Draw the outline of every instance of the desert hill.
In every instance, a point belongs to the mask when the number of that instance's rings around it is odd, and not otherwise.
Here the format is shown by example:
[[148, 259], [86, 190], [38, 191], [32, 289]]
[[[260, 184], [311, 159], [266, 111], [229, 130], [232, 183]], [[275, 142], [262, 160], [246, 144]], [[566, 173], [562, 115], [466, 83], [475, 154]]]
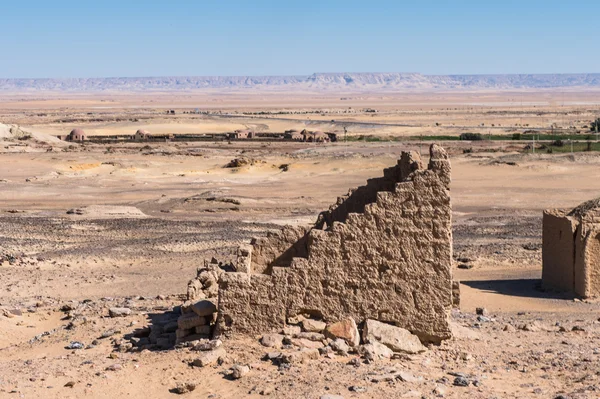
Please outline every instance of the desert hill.
[[206, 90], [216, 89], [223, 90], [308, 91], [339, 91], [343, 92], [370, 91], [403, 91], [478, 90], [491, 89], [498, 90], [560, 88], [600, 88], [600, 73], [580, 74], [523, 74], [477, 75], [426, 75], [418, 73], [316, 73], [308, 76], [261, 76], [155, 77], [85, 78], [52, 79], [48, 78], [16, 79], [0, 79], [0, 91], [8, 92], [39, 91], [92, 92], [113, 91], [161, 91]]

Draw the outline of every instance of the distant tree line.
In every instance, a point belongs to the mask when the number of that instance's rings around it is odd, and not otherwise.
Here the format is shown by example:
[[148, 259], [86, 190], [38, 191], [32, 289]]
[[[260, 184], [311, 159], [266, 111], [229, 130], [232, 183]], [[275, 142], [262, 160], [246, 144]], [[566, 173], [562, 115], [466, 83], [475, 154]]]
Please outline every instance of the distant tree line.
[[600, 130], [600, 118], [597, 118], [596, 120], [591, 123], [590, 128], [591, 131], [599, 132]]

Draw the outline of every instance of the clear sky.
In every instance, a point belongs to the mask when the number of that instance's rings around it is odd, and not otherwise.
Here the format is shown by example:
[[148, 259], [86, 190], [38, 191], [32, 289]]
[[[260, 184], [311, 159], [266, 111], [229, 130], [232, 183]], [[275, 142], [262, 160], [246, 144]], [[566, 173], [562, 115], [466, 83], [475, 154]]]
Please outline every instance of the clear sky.
[[600, 72], [600, 1], [510, 0], [417, 0], [411, 1], [343, 0], [277, 0], [196, 0], [192, 1], [116, 0], [75, 1], [55, 0], [2, 0], [0, 4], [0, 78], [35, 77], [90, 77], [216, 75], [306, 75], [316, 72], [418, 72], [429, 74], [544, 73]]

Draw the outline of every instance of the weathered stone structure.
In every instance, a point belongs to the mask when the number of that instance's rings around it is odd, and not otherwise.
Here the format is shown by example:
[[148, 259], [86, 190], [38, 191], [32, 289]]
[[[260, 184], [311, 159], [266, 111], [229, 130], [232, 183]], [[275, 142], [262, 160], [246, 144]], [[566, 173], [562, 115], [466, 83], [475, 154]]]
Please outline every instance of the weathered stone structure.
[[360, 324], [370, 318], [407, 329], [426, 342], [437, 342], [450, 337], [449, 314], [453, 302], [451, 209], [449, 188], [450, 180], [450, 164], [446, 152], [439, 146], [431, 145], [429, 165], [426, 169], [417, 153], [404, 151], [396, 166], [385, 169], [383, 177], [368, 180], [366, 185], [351, 191], [328, 210], [322, 213], [312, 228], [287, 227], [276, 233], [254, 240], [251, 245], [240, 248], [235, 273], [221, 273], [219, 280], [217, 335], [254, 334], [280, 330], [292, 318], [302, 314], [331, 323], [350, 317]]
[[582, 297], [595, 297], [600, 295], [600, 198], [584, 203], [570, 211], [562, 209], [552, 209], [544, 211], [543, 220], [543, 261], [542, 284], [545, 289], [572, 292]]

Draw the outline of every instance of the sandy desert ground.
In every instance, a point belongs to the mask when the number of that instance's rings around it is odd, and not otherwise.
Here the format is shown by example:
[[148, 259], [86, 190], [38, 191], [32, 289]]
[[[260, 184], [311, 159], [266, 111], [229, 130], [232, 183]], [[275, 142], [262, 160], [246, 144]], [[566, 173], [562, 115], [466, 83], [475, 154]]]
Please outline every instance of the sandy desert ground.
[[[336, 97], [230, 94], [176, 95], [5, 95], [0, 98], [0, 123], [18, 125], [30, 135], [20, 139], [5, 128], [0, 136], [0, 397], [47, 398], [167, 398], [178, 383], [196, 382], [196, 389], [184, 396], [194, 398], [236, 398], [243, 397], [316, 398], [329, 394], [350, 398], [412, 397], [533, 398], [594, 398], [600, 396], [600, 304], [541, 290], [541, 215], [544, 208], [573, 207], [600, 194], [600, 156], [596, 152], [545, 154], [525, 152], [523, 142], [442, 142], [451, 155], [455, 278], [461, 281], [461, 306], [452, 314], [456, 337], [421, 354], [368, 363], [353, 360], [357, 355], [325, 357], [285, 369], [260, 359], [267, 351], [255, 337], [224, 342], [229, 355], [223, 364], [202, 368], [190, 367], [195, 354], [184, 348], [161, 351], [122, 352], [117, 349], [125, 336], [182, 303], [188, 281], [205, 258], [232, 259], [237, 245], [285, 224], [308, 224], [339, 197], [394, 163], [402, 150], [426, 151], [427, 144], [401, 139], [409, 136], [458, 134], [466, 131], [507, 133], [532, 127], [565, 126], [580, 129], [600, 114], [596, 93], [542, 92], [445, 94]], [[80, 126], [92, 135], [131, 134], [141, 127], [156, 133], [221, 133], [248, 126], [268, 133], [303, 127], [339, 131], [347, 126], [350, 135], [394, 136], [394, 141], [353, 141], [323, 144], [304, 143], [227, 141], [102, 145], [64, 143], [52, 137], [69, 131]], [[226, 378], [226, 371], [236, 362], [250, 365], [250, 373], [239, 381]], [[132, 315], [121, 318], [109, 318], [107, 309], [116, 305], [130, 307]], [[230, 160], [242, 157], [256, 161], [240, 168], [224, 168]], [[463, 373], [472, 383], [467, 387], [452, 385], [457, 373]], [[379, 113], [342, 113], [348, 109], [376, 108]], [[242, 112], [283, 111], [283, 115], [246, 115]], [[65, 349], [73, 340], [83, 342], [88, 349]], [[415, 378], [384, 378], [397, 370]], [[476, 307], [485, 307], [490, 314], [483, 319], [475, 314]], [[183, 114], [196, 108], [211, 111], [209, 115]], [[175, 116], [166, 116], [167, 109], [178, 110]]]

